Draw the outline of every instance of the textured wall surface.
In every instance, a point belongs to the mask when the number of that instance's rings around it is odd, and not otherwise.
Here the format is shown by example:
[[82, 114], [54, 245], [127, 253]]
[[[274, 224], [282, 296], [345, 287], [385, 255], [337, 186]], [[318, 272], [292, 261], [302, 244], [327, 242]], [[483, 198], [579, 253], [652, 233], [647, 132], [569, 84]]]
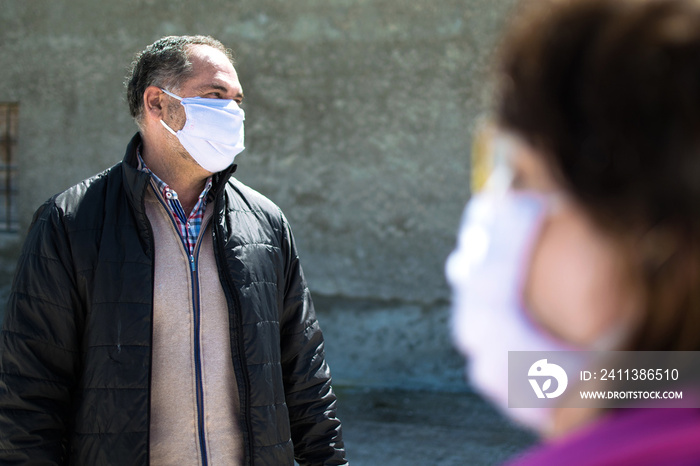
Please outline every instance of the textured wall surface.
[[[122, 83], [133, 54], [161, 36], [171, 34], [211, 34], [233, 49], [246, 98], [246, 151], [238, 157], [238, 178], [262, 192], [282, 207], [293, 226], [305, 269], [327, 337], [327, 349], [336, 379], [349, 383], [462, 387], [461, 361], [450, 348], [447, 325], [449, 298], [442, 264], [453, 245], [461, 211], [468, 196], [470, 131], [488, 103], [488, 71], [495, 41], [514, 0], [299, 0], [291, 2], [256, 0], [190, 2], [156, 0], [97, 2], [90, 0], [2, 0], [0, 20], [0, 102], [20, 103], [19, 177], [21, 222], [26, 227], [35, 208], [47, 197], [119, 161], [135, 126], [128, 115]], [[11, 264], [17, 243], [9, 239], [6, 256]]]

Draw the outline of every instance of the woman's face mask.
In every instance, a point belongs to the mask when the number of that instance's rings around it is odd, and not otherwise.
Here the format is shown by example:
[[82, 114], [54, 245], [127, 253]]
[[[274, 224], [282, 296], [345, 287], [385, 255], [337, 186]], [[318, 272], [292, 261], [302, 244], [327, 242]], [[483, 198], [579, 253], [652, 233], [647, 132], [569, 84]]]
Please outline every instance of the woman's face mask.
[[[589, 284], [586, 277], [577, 277], [577, 260], [571, 249], [563, 248], [553, 264], [545, 263], [544, 272], [550, 271], [559, 264], [565, 268], [557, 272], [564, 284], [571, 283], [572, 296], [557, 301], [557, 290], [540, 287], [553, 277], [543, 274], [545, 282], [530, 283], [529, 278], [544, 248], [555, 246], [557, 238], [551, 238], [552, 218], [564, 218], [560, 212], [569, 208], [563, 194], [550, 190], [530, 189], [521, 172], [519, 182], [525, 189], [512, 189], [516, 177], [509, 167], [514, 161], [506, 158], [493, 168], [494, 173], [485, 192], [474, 195], [467, 205], [460, 230], [456, 249], [449, 257], [446, 267], [447, 277], [453, 291], [453, 335], [457, 348], [468, 357], [468, 378], [473, 386], [515, 420], [539, 431], [549, 430], [552, 410], [536, 408], [508, 408], [508, 351], [573, 351], [578, 349], [609, 348], [617, 339], [608, 339], [607, 330], [587, 341], [570, 339], [553, 331], [559, 325], [549, 326], [549, 315], [535, 315], [526, 299], [530, 285], [536, 285], [535, 290], [545, 289], [544, 298], [538, 301], [554, 316], [568, 314], [573, 319], [586, 318], [576, 306], [586, 307], [587, 302], [572, 304], [577, 298], [578, 289]], [[512, 149], [513, 138], [496, 141], [502, 155]], [[597, 254], [581, 256], [584, 262], [590, 257], [593, 265], [597, 264]], [[574, 231], [582, 231], [582, 239], [586, 239], [587, 230], [581, 230], [573, 221]], [[574, 259], [566, 263], [570, 251]]]
[[466, 208], [456, 250], [449, 257], [446, 269], [448, 278], [453, 290], [453, 312], [452, 325], [454, 340], [458, 349], [469, 358], [468, 377], [471, 384], [482, 394], [516, 420], [537, 430], [545, 429], [550, 414], [545, 410], [531, 408], [508, 409], [508, 351], [563, 351], [576, 349], [550, 336], [532, 320], [525, 308], [522, 300], [525, 275], [534, 245], [551, 201], [545, 197], [530, 193], [510, 192], [506, 194], [480, 194], [473, 197]]

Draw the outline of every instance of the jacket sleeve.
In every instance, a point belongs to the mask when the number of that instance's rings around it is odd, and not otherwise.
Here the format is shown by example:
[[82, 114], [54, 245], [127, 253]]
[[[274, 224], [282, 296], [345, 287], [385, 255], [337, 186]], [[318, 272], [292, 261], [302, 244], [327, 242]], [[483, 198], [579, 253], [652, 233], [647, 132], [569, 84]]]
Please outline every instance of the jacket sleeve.
[[311, 297], [305, 281], [290, 228], [285, 220], [283, 248], [286, 260], [286, 284], [281, 332], [282, 366], [284, 377], [287, 406], [289, 410], [292, 436], [295, 450], [295, 457], [300, 466], [315, 465], [347, 465], [340, 422], [336, 415], [336, 398], [331, 386], [330, 370], [325, 360], [323, 335], [317, 321]]
[[0, 341], [0, 465], [27, 464], [62, 464], [66, 462], [68, 429], [71, 401], [74, 388], [79, 358], [76, 325], [75, 273], [70, 264], [70, 250], [59, 210], [48, 202], [36, 212], [19, 259], [4, 319]]

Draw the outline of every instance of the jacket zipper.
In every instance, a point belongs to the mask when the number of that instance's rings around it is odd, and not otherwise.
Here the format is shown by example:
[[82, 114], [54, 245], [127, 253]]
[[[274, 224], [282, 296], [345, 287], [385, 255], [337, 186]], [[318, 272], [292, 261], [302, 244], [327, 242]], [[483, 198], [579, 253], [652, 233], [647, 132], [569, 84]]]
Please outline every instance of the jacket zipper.
[[[193, 303], [194, 334], [195, 342], [194, 348], [195, 356], [196, 398], [198, 421], [199, 439], [202, 458], [202, 464], [205, 466], [208, 464], [204, 424], [203, 399], [203, 385], [201, 363], [201, 310], [199, 294], [199, 284], [197, 266], [197, 262], [202, 236], [201, 232], [196, 244], [194, 255], [190, 255], [191, 276]], [[202, 232], [206, 230], [206, 225], [202, 225]]]
[[[246, 428], [243, 433], [246, 440], [246, 464], [253, 466], [254, 462], [253, 454], [254, 448], [252, 423], [250, 413], [250, 381], [245, 358], [245, 350], [242, 339], [242, 313], [240, 303], [236, 289], [229, 274], [224, 272], [226, 264], [221, 262], [226, 261], [224, 251], [224, 241], [220, 223], [214, 222], [212, 228], [214, 235], [215, 258], [219, 275], [223, 276], [225, 285], [223, 289], [229, 303], [233, 305], [233, 309], [235, 314], [234, 337], [236, 345], [236, 354], [231, 355], [234, 360], [237, 359], [240, 365], [240, 373], [236, 376], [242, 376], [243, 384], [242, 391], [239, 383], [239, 396], [241, 401], [244, 424]], [[217, 196], [215, 206], [215, 212], [219, 211], [218, 201], [221, 199]]]
[[[152, 291], [155, 281], [155, 241], [153, 229], [149, 219], [145, 214], [146, 210], [145, 205], [146, 191], [150, 185], [150, 176], [148, 181], [144, 184], [141, 202], [141, 212], [144, 212], [145, 221], [149, 235], [150, 240], [149, 244], [151, 255], [151, 287]], [[153, 349], [154, 313], [154, 302], [152, 298], [151, 303], [150, 323], [151, 329], [149, 352], [149, 367], [148, 390], [148, 421], [150, 426], [151, 401], [152, 387]], [[147, 431], [146, 451], [147, 449], [146, 460], [148, 464], [150, 457], [150, 427]]]
[[[196, 244], [194, 254], [190, 254], [185, 240], [178, 234], [182, 245], [189, 259], [191, 279], [194, 333], [194, 357], [196, 398], [198, 437], [202, 462], [203, 466], [208, 465], [208, 459], [204, 426], [203, 397], [203, 387], [201, 363], [201, 340], [200, 336], [201, 324], [201, 311], [200, 307], [197, 265], [197, 260], [202, 238], [202, 234], [206, 229], [208, 222], [203, 224]], [[159, 201], [170, 215], [169, 216], [174, 228], [179, 232], [178, 226], [168, 206], [157, 189], [151, 185], [157, 195]]]

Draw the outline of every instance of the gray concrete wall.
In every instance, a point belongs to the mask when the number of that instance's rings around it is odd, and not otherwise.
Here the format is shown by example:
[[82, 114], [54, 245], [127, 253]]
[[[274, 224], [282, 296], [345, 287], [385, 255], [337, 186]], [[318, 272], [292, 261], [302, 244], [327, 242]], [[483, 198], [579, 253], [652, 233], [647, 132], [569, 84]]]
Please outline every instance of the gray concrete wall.
[[[290, 219], [327, 339], [327, 350], [336, 379], [341, 383], [462, 388], [461, 361], [450, 348], [447, 327], [449, 293], [444, 280], [443, 263], [453, 244], [461, 210], [468, 196], [470, 133], [477, 118], [486, 110], [488, 98], [487, 71], [496, 37], [514, 0], [297, 0], [293, 2], [258, 0], [187, 2], [180, 0], [105, 1], [3, 0], [0, 18], [0, 101], [20, 102], [19, 174], [21, 221], [25, 228], [35, 208], [47, 197], [121, 160], [126, 143], [135, 130], [124, 100], [122, 83], [133, 54], [159, 37], [170, 34], [211, 34], [233, 49], [245, 95], [247, 151], [240, 155], [238, 177], [279, 204]], [[12, 264], [19, 239], [6, 239], [5, 262]]]

